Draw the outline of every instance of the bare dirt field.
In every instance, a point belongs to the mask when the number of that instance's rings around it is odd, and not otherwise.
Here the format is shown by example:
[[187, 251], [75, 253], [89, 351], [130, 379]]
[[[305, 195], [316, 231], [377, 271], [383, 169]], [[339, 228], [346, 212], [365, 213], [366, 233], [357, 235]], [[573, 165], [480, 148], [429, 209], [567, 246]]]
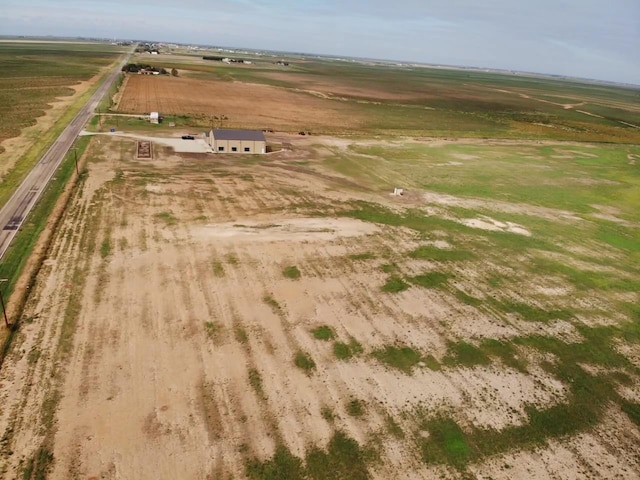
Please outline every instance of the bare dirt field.
[[[530, 321], [513, 312], [502, 316], [496, 303], [489, 309], [476, 308], [484, 278], [513, 268], [511, 264], [458, 252], [441, 225], [424, 232], [377, 217], [375, 222], [343, 210], [367, 201], [396, 212], [408, 207], [445, 208], [420, 194], [397, 199], [357, 178], [327, 167], [326, 152], [346, 143], [338, 138], [265, 157], [235, 157], [173, 153], [169, 148], [155, 146], [153, 160], [135, 160], [135, 139], [101, 137], [92, 141], [88, 174], [72, 200], [24, 311], [23, 322], [0, 374], [0, 426], [4, 478], [35, 478], [37, 471], [48, 471], [51, 479], [319, 478], [639, 478], [640, 431], [615, 402], [602, 402], [602, 421], [584, 428], [549, 433], [549, 440], [530, 443], [526, 433], [539, 413], [560, 411], [577, 396], [572, 383], [552, 369], [570, 367], [562, 349], [522, 343], [510, 354], [493, 346], [491, 360], [477, 356], [484, 339], [545, 338], [575, 346], [588, 339], [588, 331], [560, 311], [544, 321]], [[578, 293], [563, 281], [543, 282], [535, 275], [520, 285], [538, 285], [537, 303], [596, 302], [598, 294]], [[454, 259], [455, 289], [425, 288], [443, 279], [436, 274]], [[481, 235], [509, 235], [521, 242], [530, 239], [510, 223], [484, 218], [501, 231]], [[590, 372], [630, 369], [626, 363], [593, 364], [587, 353], [580, 358]], [[637, 403], [637, 385], [632, 378], [619, 395]], [[619, 340], [629, 359], [640, 357], [636, 342]], [[482, 455], [482, 437], [496, 449]], [[495, 211], [505, 211], [506, 200]]]
[[141, 75], [129, 75], [118, 107], [118, 111], [142, 114], [157, 110], [167, 117], [184, 114], [196, 114], [228, 117], [228, 125], [246, 128], [271, 128], [281, 130], [297, 130], [303, 127], [310, 129], [319, 127], [330, 128], [338, 131], [347, 127], [357, 127], [362, 120], [361, 116], [349, 107], [301, 93], [296, 93], [280, 87], [234, 81], [204, 80], [192, 78], [161, 77]]

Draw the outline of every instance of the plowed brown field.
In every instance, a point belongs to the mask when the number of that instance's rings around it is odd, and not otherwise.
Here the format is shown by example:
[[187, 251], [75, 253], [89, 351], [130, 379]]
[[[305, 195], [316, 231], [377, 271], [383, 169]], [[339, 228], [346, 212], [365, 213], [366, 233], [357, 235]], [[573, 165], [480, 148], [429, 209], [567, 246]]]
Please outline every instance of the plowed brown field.
[[363, 120], [353, 107], [345, 104], [273, 86], [248, 83], [161, 76], [131, 75], [127, 78], [125, 90], [118, 108], [121, 112], [142, 114], [157, 111], [166, 116], [185, 114], [197, 114], [216, 116], [225, 115], [228, 119], [224, 126], [234, 126], [246, 128], [271, 128], [281, 130], [292, 130], [321, 128], [325, 130], [336, 131], [356, 127]]

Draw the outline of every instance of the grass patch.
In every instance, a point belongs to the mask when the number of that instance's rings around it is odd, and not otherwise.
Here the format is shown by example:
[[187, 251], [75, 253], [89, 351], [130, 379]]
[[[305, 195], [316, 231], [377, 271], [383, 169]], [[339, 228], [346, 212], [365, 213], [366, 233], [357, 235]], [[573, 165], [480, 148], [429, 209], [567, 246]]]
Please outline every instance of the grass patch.
[[59, 390], [55, 389], [57, 390], [49, 391], [42, 404], [41, 415], [41, 419], [43, 424], [48, 431], [54, 426], [55, 422], [55, 417], [56, 413], [61, 397]]
[[524, 321], [548, 323], [553, 320], [567, 320], [572, 318], [573, 314], [568, 310], [564, 309], [547, 311], [543, 309], [520, 301], [507, 300], [499, 301], [492, 298], [487, 299], [489, 303], [500, 310], [509, 313], [517, 313]]
[[40, 447], [33, 456], [27, 462], [22, 472], [22, 478], [25, 480], [46, 480], [47, 477], [54, 460], [53, 453], [48, 448]]
[[239, 264], [239, 260], [237, 256], [234, 254], [230, 253], [225, 256], [225, 261], [226, 259], [227, 264], [232, 265], [234, 266]]
[[296, 279], [300, 278], [301, 274], [301, 273], [297, 267], [298, 266], [289, 266], [285, 268], [284, 268], [282, 273], [284, 277], [291, 279]]
[[495, 339], [487, 339], [481, 343], [479, 348], [487, 355], [493, 357], [498, 358], [507, 366], [523, 372], [526, 372], [527, 365], [525, 360], [518, 358], [517, 351], [513, 344]]
[[388, 432], [394, 437], [398, 439], [403, 439], [405, 436], [404, 432], [401, 427], [394, 419], [390, 414], [385, 417], [385, 425]]
[[466, 435], [454, 420], [447, 418], [437, 418], [427, 422], [423, 425], [423, 429], [429, 432], [429, 438], [422, 441], [421, 447], [423, 460], [427, 463], [442, 463], [451, 465], [460, 470], [464, 470], [467, 464], [472, 457], [473, 452], [467, 441]]
[[[446, 463], [462, 470], [468, 461], [517, 449], [546, 444], [550, 438], [561, 438], [591, 429], [597, 425], [608, 406], [615, 402], [636, 424], [640, 419], [640, 407], [621, 398], [616, 391], [616, 385], [628, 383], [633, 377], [619, 370], [638, 371], [627, 358], [616, 350], [613, 339], [624, 337], [629, 329], [638, 329], [635, 318], [625, 324], [614, 326], [598, 327], [576, 326], [584, 341], [577, 343], [566, 343], [554, 337], [535, 335], [514, 338], [508, 343], [488, 339], [478, 347], [462, 342], [450, 344], [445, 363], [468, 366], [489, 364], [492, 357], [501, 359], [506, 365], [523, 370], [527, 365], [517, 357], [516, 347], [522, 346], [553, 355], [555, 362], [543, 362], [540, 366], [569, 388], [565, 402], [548, 408], [526, 407], [528, 422], [499, 431], [471, 427], [469, 432], [463, 434], [452, 419], [438, 419], [427, 428], [432, 435], [421, 443], [424, 460], [430, 463]], [[590, 374], [582, 368], [582, 364], [594, 365], [617, 370], [611, 373]], [[457, 447], [449, 448], [450, 438]]]
[[246, 466], [246, 473], [248, 478], [254, 480], [304, 480], [306, 476], [302, 460], [295, 456], [285, 447], [281, 445], [276, 448], [273, 458], [263, 462], [256, 459], [249, 461]]
[[375, 259], [376, 257], [373, 253], [369, 252], [364, 252], [366, 253], [348, 255], [348, 258], [355, 261], [359, 261]]
[[362, 345], [354, 339], [352, 338], [349, 343], [339, 342], [334, 342], [333, 349], [335, 357], [340, 360], [347, 360], [362, 353], [363, 351]]
[[154, 215], [154, 217], [165, 222], [166, 225], [171, 226], [177, 224], [177, 219], [172, 212], [168, 211], [164, 211]]
[[624, 401], [621, 405], [622, 411], [627, 414], [632, 421], [637, 425], [640, 426], [640, 404]]
[[264, 393], [261, 375], [257, 369], [251, 368], [248, 372], [248, 380], [250, 385], [254, 390], [257, 396], [262, 399], [266, 398]]
[[437, 288], [441, 287], [446, 284], [451, 275], [446, 273], [440, 272], [429, 272], [424, 274], [412, 277], [407, 280], [414, 284], [426, 288]]
[[285, 447], [281, 445], [277, 447], [273, 457], [265, 461], [254, 459], [246, 462], [246, 476], [252, 480], [369, 480], [369, 476], [365, 454], [357, 442], [342, 432], [337, 430], [330, 440], [326, 450], [314, 447], [307, 454], [304, 461], [294, 455]]
[[318, 340], [328, 341], [333, 339], [335, 337], [335, 333], [333, 331], [329, 326], [324, 325], [316, 328], [311, 331], [314, 338]]
[[41, 353], [39, 349], [35, 347], [33, 347], [29, 352], [27, 359], [29, 364], [32, 365], [36, 363], [39, 359], [41, 355]]
[[396, 264], [392, 263], [393, 264], [384, 264], [380, 266], [380, 270], [384, 273], [385, 273], [389, 274], [395, 272], [399, 269], [398, 268]]
[[411, 374], [413, 368], [417, 363], [421, 361], [421, 355], [410, 347], [404, 347], [388, 346], [383, 349], [372, 352], [372, 355], [379, 361], [389, 366], [400, 370], [407, 374]]
[[382, 292], [393, 293], [398, 293], [406, 290], [411, 286], [406, 283], [403, 279], [397, 276], [392, 276], [388, 278], [386, 282], [381, 288]]
[[362, 417], [365, 413], [365, 406], [363, 401], [357, 399], [349, 401], [346, 405], [346, 410], [349, 415], [353, 417]]
[[453, 262], [471, 260], [476, 257], [473, 252], [465, 250], [442, 249], [429, 245], [425, 245], [419, 247], [408, 254], [408, 256], [414, 259], [418, 259], [442, 262]]
[[[534, 249], [552, 251], [559, 251], [557, 244], [537, 236], [528, 237], [505, 232], [499, 232], [480, 230], [462, 224], [453, 220], [427, 214], [421, 210], [413, 209], [407, 210], [401, 214], [397, 213], [375, 204], [360, 201], [353, 203], [354, 209], [336, 212], [336, 214], [365, 221], [398, 227], [403, 227], [411, 229], [424, 235], [428, 235], [435, 230], [440, 230], [466, 237], [465, 244], [475, 240], [472, 247], [482, 249], [483, 253], [491, 255], [493, 251], [512, 250]], [[447, 262], [472, 260], [478, 257], [473, 251], [466, 249], [441, 249], [431, 245], [425, 245], [407, 254], [412, 258], [434, 261]], [[486, 179], [490, 185], [492, 179]]]
[[234, 329], [235, 340], [239, 343], [244, 345], [248, 343], [248, 337], [247, 333], [242, 327], [238, 326]]
[[456, 290], [455, 293], [456, 298], [464, 304], [475, 307], [480, 307], [485, 303], [481, 300], [468, 294], [461, 290]]
[[321, 415], [323, 419], [330, 423], [333, 423], [335, 419], [335, 415], [333, 411], [330, 407], [326, 406], [321, 408]]
[[434, 371], [440, 371], [441, 369], [441, 365], [433, 355], [428, 355], [424, 357], [423, 356], [422, 361], [425, 363], [426, 367]]
[[100, 252], [103, 259], [107, 258], [110, 255], [111, 251], [111, 240], [110, 236], [106, 236], [103, 240], [101, 246]]
[[280, 304], [276, 301], [274, 297], [270, 295], [266, 295], [264, 296], [263, 297], [263, 302], [269, 306], [270, 306], [273, 312], [277, 315], [282, 315], [284, 312]]
[[443, 360], [443, 364], [450, 366], [462, 366], [469, 367], [479, 365], [487, 365], [491, 363], [491, 361], [489, 357], [482, 349], [464, 341], [449, 343], [449, 350], [447, 355]]
[[530, 272], [540, 275], [551, 275], [563, 277], [575, 286], [579, 290], [598, 290], [609, 291], [634, 292], [640, 290], [640, 280], [625, 279], [608, 272], [585, 270], [578, 269], [555, 260], [536, 258], [529, 267]]
[[218, 322], [208, 321], [204, 323], [206, 332], [208, 337], [214, 340], [219, 340], [219, 337], [223, 330], [223, 326]]
[[294, 364], [299, 368], [309, 374], [317, 367], [315, 363], [309, 354], [298, 350], [294, 358]]
[[357, 442], [342, 432], [339, 431], [334, 434], [327, 447], [327, 452], [316, 448], [310, 450], [306, 457], [307, 471], [308, 478], [312, 480], [366, 480], [370, 478], [367, 468], [367, 464], [364, 453]]
[[225, 276], [225, 272], [223, 264], [219, 261], [213, 261], [212, 268], [213, 268], [213, 272], [216, 277], [221, 278]]

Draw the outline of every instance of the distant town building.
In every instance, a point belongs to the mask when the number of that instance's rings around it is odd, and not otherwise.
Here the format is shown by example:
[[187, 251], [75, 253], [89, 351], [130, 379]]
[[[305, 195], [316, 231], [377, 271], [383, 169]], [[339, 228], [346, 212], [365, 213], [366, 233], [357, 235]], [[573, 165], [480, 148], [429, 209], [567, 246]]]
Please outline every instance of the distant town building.
[[218, 129], [212, 129], [209, 134], [209, 143], [215, 153], [233, 153], [256, 154], [262, 154], [266, 153], [266, 140], [263, 132], [250, 130]]

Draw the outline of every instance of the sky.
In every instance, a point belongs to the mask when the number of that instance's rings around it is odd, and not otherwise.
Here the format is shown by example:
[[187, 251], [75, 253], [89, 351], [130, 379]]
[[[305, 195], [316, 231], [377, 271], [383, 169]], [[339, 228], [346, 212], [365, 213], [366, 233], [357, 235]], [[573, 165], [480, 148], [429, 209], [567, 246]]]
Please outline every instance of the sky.
[[640, 0], [241, 0], [0, 0], [0, 35], [28, 35], [83, 36], [148, 40], [406, 61], [435, 64], [504, 69], [587, 78], [640, 85]]

